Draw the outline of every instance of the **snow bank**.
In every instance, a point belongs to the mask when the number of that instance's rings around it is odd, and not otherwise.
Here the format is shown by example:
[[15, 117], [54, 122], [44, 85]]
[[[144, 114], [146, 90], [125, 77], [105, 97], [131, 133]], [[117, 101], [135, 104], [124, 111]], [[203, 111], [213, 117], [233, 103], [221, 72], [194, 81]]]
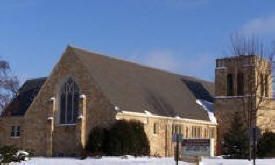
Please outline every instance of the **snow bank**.
[[[202, 162], [200, 162], [200, 165], [252, 165], [253, 163], [253, 161], [244, 160], [236, 159], [202, 159]], [[256, 162], [257, 165], [275, 165], [275, 159], [257, 159]]]
[[[101, 159], [88, 158], [84, 160], [82, 160], [71, 158], [51, 158], [39, 157], [35, 157], [28, 161], [26, 161], [19, 163], [12, 163], [9, 165], [174, 165], [175, 163], [174, 159], [172, 158], [156, 158], [140, 157], [136, 158], [131, 156], [126, 156], [128, 157], [127, 159], [120, 157], [104, 157]], [[253, 165], [252, 161], [250, 162], [247, 160], [231, 159], [207, 158], [203, 158], [201, 163], [200, 161], [200, 165]], [[275, 159], [257, 159], [256, 162], [257, 165], [275, 165]], [[181, 162], [180, 160], [179, 165], [195, 165], [191, 163]]]
[[198, 100], [197, 98], [196, 103], [203, 107], [203, 109], [207, 111], [208, 113], [209, 118], [211, 122], [216, 123], [217, 123], [216, 120], [215, 116], [214, 115], [214, 104], [205, 100], [199, 99]]
[[[53, 158], [35, 157], [28, 161], [23, 162], [19, 163], [14, 163], [11, 165], [174, 165], [175, 163], [174, 159], [172, 158], [155, 158], [141, 157], [135, 158], [130, 156], [130, 158], [128, 155], [128, 159], [123, 159], [120, 157], [103, 157], [102, 159], [98, 159], [88, 158], [84, 160], [82, 160], [71, 158]], [[183, 162], [179, 162], [179, 165], [194, 165], [189, 163]]]

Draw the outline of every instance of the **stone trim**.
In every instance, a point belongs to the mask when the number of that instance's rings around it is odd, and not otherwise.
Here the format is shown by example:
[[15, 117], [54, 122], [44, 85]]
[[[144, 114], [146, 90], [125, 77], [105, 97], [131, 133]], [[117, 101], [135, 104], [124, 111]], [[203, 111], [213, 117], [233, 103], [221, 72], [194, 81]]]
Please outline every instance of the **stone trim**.
[[218, 70], [223, 69], [227, 69], [227, 67], [217, 67], [214, 69]]
[[54, 126], [76, 126], [78, 124], [74, 123], [71, 123], [73, 124], [58, 124]]
[[218, 124], [207, 121], [192, 119], [183, 118], [175, 117], [166, 117], [166, 116], [152, 115], [154, 114], [150, 115], [145, 113], [133, 112], [126, 111], [122, 111], [117, 113], [116, 118], [118, 120], [120, 119], [119, 116], [120, 115], [139, 116], [137, 117], [148, 117], [153, 118], [164, 119], [180, 121], [188, 123], [204, 124], [216, 126]]

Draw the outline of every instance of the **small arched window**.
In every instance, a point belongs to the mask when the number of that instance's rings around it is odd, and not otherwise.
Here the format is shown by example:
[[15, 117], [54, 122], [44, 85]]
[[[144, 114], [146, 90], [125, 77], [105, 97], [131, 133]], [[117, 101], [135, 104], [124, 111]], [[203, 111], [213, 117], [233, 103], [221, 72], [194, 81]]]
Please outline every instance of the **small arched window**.
[[234, 87], [232, 74], [228, 74], [227, 77], [227, 95], [229, 96], [233, 96], [234, 92], [233, 94]]
[[238, 73], [237, 78], [237, 95], [240, 96], [244, 95], [244, 78], [243, 73], [239, 72], [241, 73]]
[[69, 78], [63, 85], [61, 89], [60, 96], [60, 124], [72, 124], [76, 123], [77, 116], [78, 114], [79, 96], [79, 89], [77, 85], [73, 79], [71, 78]]

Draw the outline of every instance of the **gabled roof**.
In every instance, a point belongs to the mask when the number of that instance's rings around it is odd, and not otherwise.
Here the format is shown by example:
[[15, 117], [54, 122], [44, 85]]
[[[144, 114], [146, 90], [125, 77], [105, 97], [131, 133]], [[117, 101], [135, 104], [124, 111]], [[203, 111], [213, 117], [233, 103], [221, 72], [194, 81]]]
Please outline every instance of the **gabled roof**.
[[42, 77], [42, 78], [33, 79], [31, 80], [27, 80], [19, 90], [16, 97], [12, 99], [11, 103], [5, 108], [2, 114], [2, 116], [23, 116], [34, 99], [38, 93], [42, 85], [43, 85], [47, 78], [46, 77]]
[[144, 113], [145, 110], [158, 115], [172, 117], [178, 116], [184, 118], [204, 120], [209, 120], [207, 112], [200, 105], [196, 104], [196, 99], [203, 99], [213, 103], [214, 87], [214, 83], [187, 76], [171, 73], [166, 71], [143, 66], [142, 65], [91, 52], [80, 48], [68, 47], [67, 50], [71, 50], [85, 65], [90, 75], [96, 81], [96, 85], [101, 89], [104, 94], [111, 102], [114, 106], [118, 106], [121, 110], [125, 111], [140, 112]]

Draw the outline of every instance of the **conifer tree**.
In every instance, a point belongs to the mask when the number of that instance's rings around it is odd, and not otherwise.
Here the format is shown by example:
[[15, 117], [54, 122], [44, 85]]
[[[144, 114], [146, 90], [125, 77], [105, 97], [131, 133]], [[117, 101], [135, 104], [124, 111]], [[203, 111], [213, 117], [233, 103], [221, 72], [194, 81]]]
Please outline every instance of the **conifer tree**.
[[241, 115], [237, 112], [236, 111], [233, 115], [233, 116], [229, 130], [226, 134], [225, 132], [223, 147], [224, 151], [224, 153], [222, 154], [229, 155], [229, 158], [237, 158], [242, 159], [247, 157], [248, 156], [249, 146], [248, 130], [243, 120]]

